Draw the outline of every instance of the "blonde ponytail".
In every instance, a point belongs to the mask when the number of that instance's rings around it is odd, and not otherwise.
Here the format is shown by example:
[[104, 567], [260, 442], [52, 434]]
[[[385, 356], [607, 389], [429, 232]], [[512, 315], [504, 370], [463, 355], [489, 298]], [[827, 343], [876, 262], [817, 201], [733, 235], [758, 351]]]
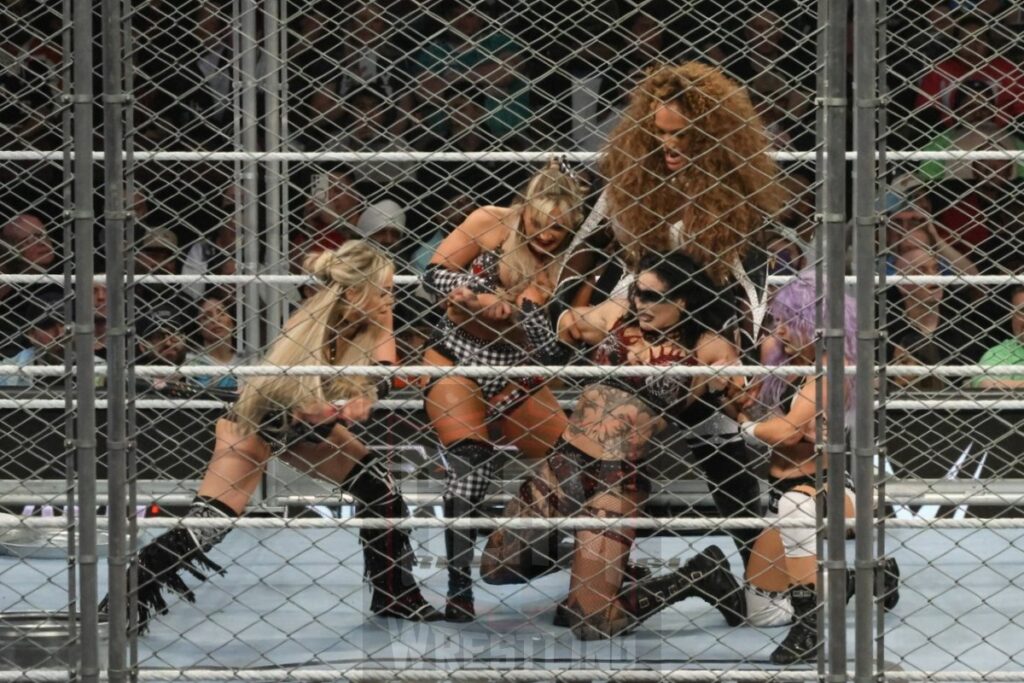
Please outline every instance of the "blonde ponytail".
[[[265, 357], [264, 363], [280, 367], [300, 365], [332, 365], [329, 346], [350, 315], [370, 294], [373, 289], [382, 289], [393, 272], [393, 264], [387, 256], [364, 240], [348, 241], [339, 248], [310, 256], [304, 264], [308, 272], [318, 280], [320, 290], [303, 303], [291, 317]], [[246, 383], [234, 410], [240, 431], [245, 435], [256, 432], [268, 411], [289, 410], [308, 404], [363, 396], [375, 399], [374, 383], [363, 377], [345, 376], [327, 379], [316, 376], [277, 375], [257, 377]], [[366, 365], [372, 361], [374, 349], [385, 333], [379, 328], [370, 324], [341, 347], [332, 363], [336, 365]], [[345, 297], [347, 291], [354, 288], [361, 291], [360, 299], [350, 304]]]

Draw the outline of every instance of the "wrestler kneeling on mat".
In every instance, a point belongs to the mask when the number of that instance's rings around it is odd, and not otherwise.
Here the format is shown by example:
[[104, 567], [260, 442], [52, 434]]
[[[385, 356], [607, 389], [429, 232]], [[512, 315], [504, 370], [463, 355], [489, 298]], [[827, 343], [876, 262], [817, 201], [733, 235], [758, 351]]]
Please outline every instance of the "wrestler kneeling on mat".
[[[682, 409], [705, 391], [722, 391], [737, 384], [724, 378], [695, 379], [681, 376], [641, 377], [613, 376], [585, 387], [560, 440], [534, 476], [527, 480], [506, 510], [506, 516], [548, 517], [580, 514], [602, 518], [636, 517], [651, 488], [645, 472], [646, 445], [667, 424], [666, 415]], [[734, 346], [717, 332], [723, 322], [716, 313], [714, 286], [688, 256], [677, 253], [645, 257], [627, 301], [612, 299], [593, 307], [565, 308], [558, 303], [572, 297], [556, 297], [544, 310], [524, 301], [524, 323], [540, 361], [561, 365], [587, 347], [594, 363], [611, 366], [646, 365], [663, 366], [733, 364], [739, 362]], [[556, 614], [556, 624], [571, 626], [575, 635], [584, 640], [624, 634], [655, 613], [687, 597], [700, 597], [719, 609], [731, 625], [743, 622], [743, 590], [729, 571], [724, 554], [715, 545], [686, 562], [682, 568], [664, 575], [640, 577], [628, 562], [636, 531], [627, 525], [601, 531], [576, 532], [569, 597]], [[536, 555], [550, 553], [552, 531], [512, 529], [493, 532], [485, 550], [480, 574], [491, 583], [517, 583], [536, 568]]]
[[[748, 621], [757, 627], [793, 623], [783, 643], [771, 655], [772, 663], [787, 664], [816, 657], [818, 644], [817, 629], [817, 566], [815, 516], [815, 475], [818, 467], [827, 468], [825, 456], [816, 457], [815, 448], [817, 408], [816, 401], [817, 383], [826, 381], [813, 376], [789, 379], [771, 374], [763, 380], [757, 401], [770, 412], [756, 422], [743, 413], [739, 417], [742, 433], [749, 444], [769, 448], [770, 468], [769, 516], [780, 519], [809, 521], [810, 526], [767, 528], [756, 539], [746, 570]], [[774, 322], [773, 335], [766, 340], [765, 360], [767, 365], [813, 365], [815, 361], [815, 288], [813, 279], [801, 277], [778, 289], [769, 306]], [[845, 305], [845, 363], [855, 362], [856, 323], [854, 302], [847, 298]], [[885, 560], [885, 607], [890, 609], [897, 603], [899, 570], [894, 559]], [[846, 489], [846, 516], [853, 515], [853, 493], [843, 472]], [[853, 405], [853, 384], [848, 380], [845, 390], [846, 406]], [[851, 572], [847, 597], [852, 594], [853, 576]]]
[[[377, 460], [345, 424], [367, 420], [373, 402], [383, 397], [390, 383], [359, 377], [324, 378], [317, 376], [278, 375], [253, 378], [245, 383], [234, 407], [216, 423], [216, 443], [213, 456], [187, 518], [235, 518], [241, 515], [258, 484], [268, 460], [276, 454], [291, 465], [336, 485], [359, 501], [357, 516], [373, 518], [402, 518], [407, 511], [384, 462]], [[261, 363], [277, 366], [308, 365], [362, 365], [394, 362], [391, 298], [393, 266], [389, 258], [365, 241], [348, 241], [338, 249], [312, 256], [309, 269], [319, 282], [319, 291], [300, 306]], [[140, 550], [138, 558], [139, 629], [144, 629], [153, 612], [167, 613], [164, 591], [170, 589], [193, 603], [196, 599], [182, 578], [185, 572], [201, 580], [225, 571], [206, 555], [225, 536], [228, 530], [177, 527], [163, 534]], [[364, 553], [365, 572], [372, 587], [371, 611], [376, 615], [423, 621], [439, 620], [444, 616], [425, 601], [411, 573], [412, 554], [406, 531], [395, 529], [362, 529], [360, 535]], [[347, 401], [339, 410], [333, 402]]]

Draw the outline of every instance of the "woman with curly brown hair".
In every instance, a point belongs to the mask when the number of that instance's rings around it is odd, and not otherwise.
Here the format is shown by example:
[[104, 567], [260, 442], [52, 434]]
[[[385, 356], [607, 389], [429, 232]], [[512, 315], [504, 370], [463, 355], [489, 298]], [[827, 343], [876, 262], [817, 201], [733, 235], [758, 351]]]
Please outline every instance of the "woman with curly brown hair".
[[[605, 231], [582, 229], [578, 241], [587, 240], [600, 251], [614, 253], [609, 244], [618, 244], [617, 257], [609, 261], [596, 288], [620, 296], [632, 281], [636, 265], [644, 255], [682, 251], [703, 267], [737, 333], [744, 326], [739, 322], [749, 313], [750, 335], [739, 347], [743, 352], [755, 350], [767, 303], [762, 291], [768, 263], [754, 246], [763, 223], [782, 209], [783, 191], [777, 181], [778, 167], [769, 153], [769, 140], [745, 90], [715, 68], [697, 62], [653, 67], [634, 91], [624, 115], [612, 134], [600, 164], [608, 184], [595, 212], [611, 219]], [[750, 459], [735, 422], [721, 413], [713, 402], [700, 401], [683, 416], [695, 460], [707, 480], [721, 516], [761, 516], [760, 489], [749, 465]], [[733, 535], [746, 562], [757, 530], [735, 530]], [[586, 262], [572, 265], [585, 272]]]

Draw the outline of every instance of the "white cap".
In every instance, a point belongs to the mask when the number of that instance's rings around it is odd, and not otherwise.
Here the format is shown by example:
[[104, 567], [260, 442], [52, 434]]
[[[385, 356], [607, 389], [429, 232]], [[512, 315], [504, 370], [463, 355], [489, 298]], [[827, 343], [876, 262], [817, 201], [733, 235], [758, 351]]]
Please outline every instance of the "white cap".
[[404, 234], [406, 230], [406, 217], [404, 209], [395, 201], [387, 199], [370, 205], [363, 211], [354, 230], [360, 238], [368, 238], [378, 232], [387, 228], [393, 228]]

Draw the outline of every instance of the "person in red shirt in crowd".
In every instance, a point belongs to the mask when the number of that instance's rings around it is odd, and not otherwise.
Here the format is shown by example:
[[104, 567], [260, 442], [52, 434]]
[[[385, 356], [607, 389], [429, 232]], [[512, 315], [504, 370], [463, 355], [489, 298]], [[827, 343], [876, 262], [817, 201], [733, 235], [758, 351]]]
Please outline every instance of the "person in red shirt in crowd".
[[957, 49], [954, 55], [940, 62], [921, 80], [915, 108], [918, 112], [934, 107], [939, 121], [945, 128], [954, 125], [957, 119], [954, 113], [957, 84], [967, 79], [984, 81], [991, 85], [996, 95], [995, 103], [999, 113], [1000, 122], [1005, 123], [1021, 118], [1024, 113], [1024, 73], [1017, 64], [993, 51], [989, 34], [989, 29], [983, 17], [969, 14], [961, 17], [958, 23]]
[[303, 252], [310, 253], [333, 250], [352, 237], [363, 208], [363, 198], [357, 190], [351, 172], [346, 169], [335, 169], [316, 174], [313, 178], [309, 196], [304, 209], [302, 226], [291, 234], [292, 247], [301, 248]]

